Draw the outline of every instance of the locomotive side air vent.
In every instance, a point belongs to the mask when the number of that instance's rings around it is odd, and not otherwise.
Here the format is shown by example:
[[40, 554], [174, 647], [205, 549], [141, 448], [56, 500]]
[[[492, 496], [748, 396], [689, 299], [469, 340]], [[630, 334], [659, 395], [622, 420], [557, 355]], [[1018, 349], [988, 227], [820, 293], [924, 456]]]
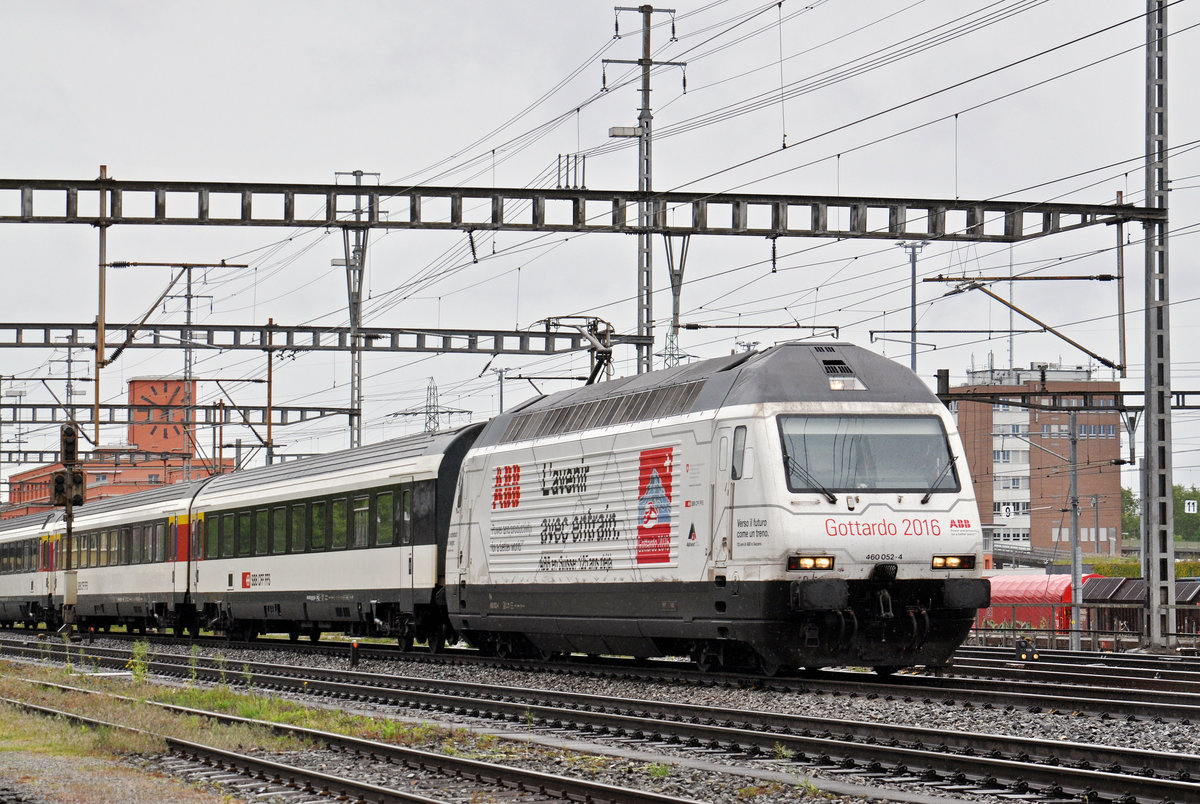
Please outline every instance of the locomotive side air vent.
[[855, 372], [843, 360], [831, 359], [823, 359], [822, 363], [826, 374], [839, 376], [844, 375], [849, 376], [853, 376]]
[[637, 421], [641, 421], [688, 413], [705, 383], [701, 381], [662, 387], [634, 393], [518, 415], [509, 424], [500, 440], [503, 443], [540, 438]]
[[834, 353], [835, 349], [831, 346], [815, 346], [813, 348], [815, 352], [820, 353]]

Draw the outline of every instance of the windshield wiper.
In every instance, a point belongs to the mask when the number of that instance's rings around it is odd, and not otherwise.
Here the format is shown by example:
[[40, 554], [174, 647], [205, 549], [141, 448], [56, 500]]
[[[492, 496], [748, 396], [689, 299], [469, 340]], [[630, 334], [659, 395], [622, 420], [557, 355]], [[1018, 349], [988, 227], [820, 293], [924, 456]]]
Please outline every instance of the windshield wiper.
[[955, 462], [955, 457], [950, 454], [949, 460], [943, 468], [921, 500], [921, 504], [927, 504], [931, 498], [932, 495]]
[[837, 497], [818, 481], [797, 461], [784, 448], [783, 453], [785, 468], [790, 474], [793, 471], [827, 499], [828, 503], [837, 503]]

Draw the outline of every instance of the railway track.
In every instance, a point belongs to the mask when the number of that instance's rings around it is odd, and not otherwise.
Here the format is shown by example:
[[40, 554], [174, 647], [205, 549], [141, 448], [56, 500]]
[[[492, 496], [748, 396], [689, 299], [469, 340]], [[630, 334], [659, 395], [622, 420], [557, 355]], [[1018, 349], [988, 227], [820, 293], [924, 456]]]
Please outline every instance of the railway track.
[[[343, 800], [375, 802], [435, 802], [468, 800], [482, 789], [501, 792], [507, 801], [518, 802], [583, 801], [640, 804], [698, 804], [694, 800], [454, 756], [294, 726], [154, 702], [138, 702], [163, 709], [183, 717], [200, 717], [214, 722], [252, 726], [303, 739], [323, 747], [320, 752], [299, 751], [290, 764], [248, 752], [232, 751], [158, 734], [177, 761], [172, 767], [182, 776], [204, 777], [211, 781], [233, 781], [232, 773], [251, 781], [258, 797], [282, 794], [312, 796], [313, 801]], [[101, 721], [64, 710], [8, 699], [0, 701], [50, 717], [62, 717], [91, 726], [139, 731], [120, 724]], [[127, 698], [75, 686], [30, 681], [40, 686], [80, 695], [102, 695], [134, 702]], [[321, 752], [337, 753], [343, 772], [335, 775], [317, 769], [325, 758]], [[391, 785], [361, 781], [368, 777], [393, 778]], [[347, 764], [355, 771], [353, 776], [346, 775]], [[414, 771], [422, 782], [414, 785]]]
[[[968, 791], [1118, 801], [1200, 801], [1200, 756], [1107, 747], [1099, 745], [818, 718], [643, 700], [614, 700], [601, 696], [324, 669], [245, 663], [235, 675], [207, 660], [183, 655], [159, 655], [148, 666], [150, 672], [220, 681], [233, 674], [261, 689], [290, 693], [319, 694], [335, 699], [382, 704], [444, 714], [486, 723], [509, 722], [553, 733], [683, 749], [738, 758], [775, 758], [830, 774], [851, 774], [871, 779], [953, 793]], [[129, 660], [122, 650], [107, 648], [91, 652], [106, 666], [120, 666]], [[30, 645], [29, 656], [66, 655], [65, 645]]]
[[[446, 650], [435, 655], [423, 651], [404, 652], [392, 645], [329, 641], [315, 644], [274, 639], [237, 642], [214, 638], [200, 643], [221, 650], [283, 651], [341, 659], [350, 668], [357, 660], [407, 661], [572, 674], [585, 677], [603, 677], [636, 681], [767, 688], [784, 693], [841, 695], [941, 701], [1005, 709], [1017, 708], [1033, 712], [1084, 712], [1118, 717], [1200, 722], [1200, 682], [1159, 669], [1126, 667], [1114, 675], [1106, 675], [1102, 668], [1073, 662], [1063, 672], [1052, 662], [1024, 663], [1000, 656], [964, 657], [962, 665], [944, 669], [904, 672], [884, 680], [872, 674], [839, 668], [769, 679], [753, 673], [698, 671], [687, 662], [623, 660], [576, 657], [555, 661], [489, 658], [469, 649]], [[149, 638], [157, 645], [174, 646], [190, 645], [192, 641], [163, 635]], [[146, 640], [146, 635], [104, 635], [121, 641]]]

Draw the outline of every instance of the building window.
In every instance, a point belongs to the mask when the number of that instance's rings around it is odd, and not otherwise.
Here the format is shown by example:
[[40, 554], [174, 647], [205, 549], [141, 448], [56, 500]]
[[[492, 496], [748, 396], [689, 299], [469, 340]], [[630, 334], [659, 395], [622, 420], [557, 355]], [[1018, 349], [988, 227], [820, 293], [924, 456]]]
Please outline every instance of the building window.
[[993, 450], [993, 463], [1002, 463], [1006, 464], [1012, 462], [1012, 452], [1009, 450]]
[[151, 484], [157, 484], [161, 483], [161, 475], [156, 473], [151, 473], [147, 475], [147, 482]]

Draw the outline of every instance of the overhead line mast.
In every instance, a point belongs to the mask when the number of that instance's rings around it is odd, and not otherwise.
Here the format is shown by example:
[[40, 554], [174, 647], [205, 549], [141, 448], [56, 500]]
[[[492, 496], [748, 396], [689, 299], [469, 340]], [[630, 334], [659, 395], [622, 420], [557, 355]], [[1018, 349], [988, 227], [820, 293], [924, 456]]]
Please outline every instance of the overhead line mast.
[[1146, 36], [1146, 151], [1145, 175], [1146, 207], [1164, 212], [1161, 218], [1145, 222], [1145, 387], [1144, 450], [1142, 470], [1143, 522], [1143, 572], [1147, 582], [1146, 637], [1151, 645], [1169, 649], [1177, 645], [1175, 607], [1175, 562], [1171, 436], [1171, 407], [1168, 240], [1167, 100], [1167, 0], [1148, 0]]
[[[652, 191], [652, 118], [650, 98], [651, 87], [650, 74], [653, 65], [685, 66], [685, 62], [655, 62], [651, 54], [651, 20], [654, 13], [668, 13], [674, 17], [675, 9], [656, 9], [649, 4], [638, 7], [616, 7], [615, 12], [632, 11], [642, 14], [642, 58], [634, 61], [628, 60], [604, 59], [603, 63], [628, 64], [641, 66], [641, 102], [637, 128], [617, 127], [610, 129], [610, 136], [636, 136], [638, 140], [638, 199], [637, 334], [643, 336], [653, 336], [653, 295], [651, 221], [652, 211], [649, 196]], [[637, 373], [644, 373], [652, 370], [653, 347], [639, 345], [637, 349]], [[613, 35], [619, 38], [619, 26]]]

